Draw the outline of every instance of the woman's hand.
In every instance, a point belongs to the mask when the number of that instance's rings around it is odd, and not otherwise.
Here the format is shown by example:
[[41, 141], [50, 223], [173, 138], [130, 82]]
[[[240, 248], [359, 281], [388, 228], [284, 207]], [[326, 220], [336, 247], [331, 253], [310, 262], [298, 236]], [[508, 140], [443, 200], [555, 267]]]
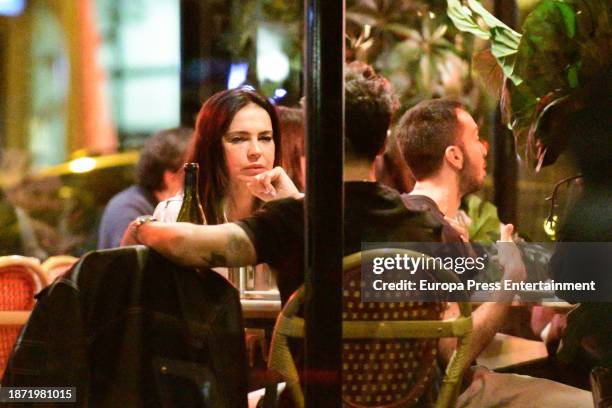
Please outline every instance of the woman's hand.
[[246, 181], [246, 185], [250, 192], [255, 196], [266, 202], [279, 199], [291, 197], [297, 199], [303, 197], [285, 171], [282, 167], [278, 166], [277, 167], [257, 175]]

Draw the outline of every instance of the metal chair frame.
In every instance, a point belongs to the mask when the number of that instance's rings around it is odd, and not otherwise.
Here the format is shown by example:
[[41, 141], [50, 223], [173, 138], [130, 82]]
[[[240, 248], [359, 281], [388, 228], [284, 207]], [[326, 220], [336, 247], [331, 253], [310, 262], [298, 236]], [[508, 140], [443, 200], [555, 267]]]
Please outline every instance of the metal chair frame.
[[[58, 255], [50, 257], [43, 262], [41, 266], [49, 282], [54, 281], [58, 276], [77, 262], [79, 258], [69, 255]], [[58, 268], [65, 268], [59, 274], [53, 271]]]
[[[347, 339], [397, 339], [458, 337], [458, 345], [452, 356], [446, 369], [436, 401], [435, 407], [439, 408], [452, 406], [457, 399], [472, 332], [471, 305], [467, 302], [458, 302], [460, 314], [457, 318], [448, 320], [356, 321], [343, 321], [343, 337]], [[276, 371], [282, 376], [297, 407], [304, 408], [304, 397], [301, 387], [298, 372], [290, 351], [288, 342], [288, 338], [303, 338], [305, 334], [305, 324], [304, 319], [296, 316], [304, 300], [305, 290], [303, 284], [291, 297], [278, 316], [273, 333], [268, 362], [269, 369]], [[360, 266], [362, 257], [394, 253], [404, 254], [420, 258], [422, 254], [413, 251], [401, 249], [373, 249], [346, 256], [343, 261], [343, 271], [347, 272]], [[433, 271], [436, 278], [458, 282], [457, 277], [451, 272], [444, 270]]]

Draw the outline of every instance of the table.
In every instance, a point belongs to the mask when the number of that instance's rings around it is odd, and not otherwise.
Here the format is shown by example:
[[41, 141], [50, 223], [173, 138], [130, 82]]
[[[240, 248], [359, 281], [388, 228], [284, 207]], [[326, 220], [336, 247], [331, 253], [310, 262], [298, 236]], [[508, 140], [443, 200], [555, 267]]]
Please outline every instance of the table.
[[280, 300], [245, 299], [241, 299], [242, 310], [244, 319], [262, 319], [275, 320], [281, 309], [281, 304]]
[[548, 355], [545, 344], [541, 341], [528, 340], [523, 338], [500, 333], [497, 333], [493, 339], [489, 344], [480, 354], [477, 359], [477, 364], [481, 365], [493, 370], [540, 360], [546, 359]]
[[556, 312], [558, 313], [565, 314], [569, 312], [578, 306], [578, 304], [573, 304], [563, 301], [545, 301], [538, 304], [535, 305], [537, 305], [545, 307], [552, 309]]

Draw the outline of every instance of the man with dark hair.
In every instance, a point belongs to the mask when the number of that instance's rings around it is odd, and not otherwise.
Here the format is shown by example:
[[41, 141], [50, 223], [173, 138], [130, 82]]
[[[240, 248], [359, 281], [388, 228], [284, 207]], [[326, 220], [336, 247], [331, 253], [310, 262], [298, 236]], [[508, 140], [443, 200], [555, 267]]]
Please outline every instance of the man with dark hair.
[[345, 125], [347, 137], [345, 141], [347, 154], [373, 161], [378, 154], [382, 152], [387, 136], [391, 118], [390, 112], [394, 113], [399, 107], [399, 101], [392, 90], [389, 82], [382, 77], [377, 75], [369, 65], [361, 62], [353, 62], [346, 71], [345, 78]]
[[40, 247], [32, 221], [25, 211], [21, 208], [12, 204], [0, 187], [0, 225], [2, 229], [0, 235], [0, 256], [11, 255], [21, 255], [43, 259], [48, 256], [45, 250]]
[[[466, 243], [469, 238], [465, 228], [456, 221], [462, 197], [479, 190], [483, 187], [486, 174], [486, 148], [479, 138], [478, 126], [462, 104], [455, 100], [443, 98], [423, 101], [407, 111], [399, 121], [395, 133], [404, 156], [416, 179], [414, 189], [408, 194], [403, 194], [402, 198], [408, 208], [427, 211], [444, 226], [445, 230], [456, 229]], [[480, 368], [475, 375], [475, 379], [466, 392], [461, 395], [458, 405], [479, 407], [504, 405], [509, 406], [589, 406], [591, 402], [589, 394], [577, 389], [542, 379], [492, 373]], [[473, 312], [473, 335], [468, 352], [468, 367], [480, 353], [487, 346], [506, 320], [514, 293], [510, 291], [500, 291], [493, 302], [486, 302]], [[505, 244], [500, 249], [499, 256], [506, 258], [499, 261], [504, 272], [502, 280], [521, 281], [526, 280], [526, 271], [519, 252], [515, 245]], [[502, 227], [501, 241], [512, 241], [513, 226], [509, 224]], [[454, 348], [452, 344], [445, 340], [440, 343], [444, 355]], [[454, 304], [447, 311], [447, 318], [458, 314], [458, 310]]]
[[170, 197], [182, 188], [183, 178], [182, 167], [185, 160], [185, 153], [190, 142], [193, 130], [188, 128], [174, 128], [157, 132], [148, 139], [143, 147], [136, 170], [137, 184], [131, 186], [115, 195], [109, 202], [104, 211], [100, 225], [99, 232], [98, 248], [102, 249], [118, 247], [122, 237], [130, 222], [135, 218], [141, 215], [152, 214], [157, 204], [161, 201]]
[[[408, 206], [427, 208], [440, 217], [444, 218], [456, 228], [461, 229], [455, 220], [457, 216], [462, 197], [479, 190], [483, 187], [486, 174], [486, 161], [487, 149], [479, 138], [477, 125], [460, 102], [444, 98], [423, 101], [405, 113], [400, 120], [396, 129], [396, 135], [406, 161], [416, 179], [416, 184], [410, 194], [403, 197]], [[467, 241], [467, 234], [462, 237]]]

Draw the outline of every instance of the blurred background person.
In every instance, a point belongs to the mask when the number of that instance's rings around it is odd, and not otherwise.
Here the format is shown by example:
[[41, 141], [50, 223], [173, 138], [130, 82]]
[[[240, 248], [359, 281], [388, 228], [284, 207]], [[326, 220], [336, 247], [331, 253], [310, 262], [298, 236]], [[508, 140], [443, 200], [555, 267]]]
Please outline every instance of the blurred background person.
[[416, 180], [410, 169], [404, 160], [396, 138], [394, 134], [390, 134], [387, 140], [384, 153], [377, 156], [374, 163], [375, 180], [394, 189], [401, 193], [409, 193], [414, 186]]
[[45, 259], [47, 254], [39, 245], [33, 226], [30, 219], [24, 210], [19, 207], [12, 204], [1, 188], [0, 190], [0, 223], [2, 230], [0, 234], [0, 256], [9, 255], [21, 255]]
[[282, 145], [282, 158], [283, 156], [282, 166], [299, 191], [303, 192], [305, 188], [305, 155], [304, 151], [305, 131], [305, 118], [303, 109], [279, 106], [278, 109], [281, 132], [283, 136]]
[[157, 204], [177, 193], [183, 187], [183, 166], [187, 149], [192, 138], [193, 129], [180, 127], [161, 131], [151, 136], [144, 145], [136, 168], [137, 183], [118, 193], [109, 202], [105, 208], [100, 225], [98, 239], [98, 249], [102, 249], [118, 247], [125, 231], [130, 222], [138, 216], [152, 214]]

